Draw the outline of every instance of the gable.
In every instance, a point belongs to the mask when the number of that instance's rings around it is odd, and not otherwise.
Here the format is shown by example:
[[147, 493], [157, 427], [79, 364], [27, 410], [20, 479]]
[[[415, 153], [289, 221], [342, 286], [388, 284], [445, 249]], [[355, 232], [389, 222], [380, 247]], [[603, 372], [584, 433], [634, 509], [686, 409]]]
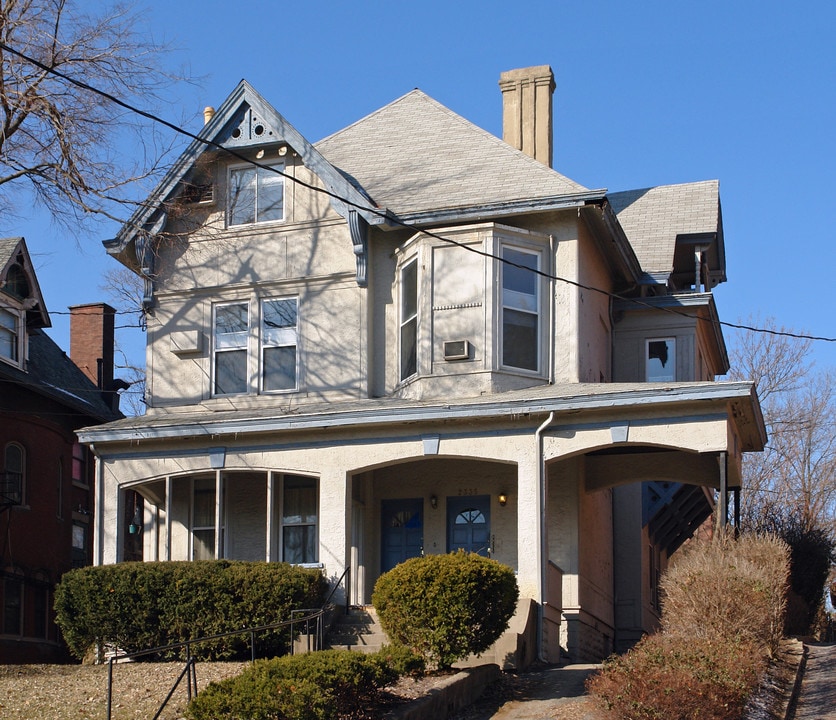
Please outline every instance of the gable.
[[0, 297], [5, 296], [4, 301], [17, 306], [26, 311], [27, 327], [50, 327], [51, 323], [24, 238], [16, 237], [14, 238], [0, 238]]

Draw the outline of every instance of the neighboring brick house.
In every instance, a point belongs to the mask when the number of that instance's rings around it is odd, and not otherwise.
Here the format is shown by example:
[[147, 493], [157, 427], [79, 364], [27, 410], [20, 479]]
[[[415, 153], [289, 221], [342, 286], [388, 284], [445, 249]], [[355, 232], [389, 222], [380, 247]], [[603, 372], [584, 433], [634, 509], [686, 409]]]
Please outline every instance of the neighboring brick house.
[[92, 520], [94, 505], [94, 470], [90, 451], [78, 442], [74, 431], [83, 426], [119, 419], [117, 385], [113, 381], [113, 309], [103, 304], [71, 307], [71, 361], [44, 331], [50, 321], [24, 239], [18, 238], [0, 239], [0, 463], [0, 659], [1, 663], [56, 662], [68, 659], [53, 616], [54, 588], [64, 571], [92, 563]]
[[[146, 281], [148, 414], [82, 430], [79, 436], [95, 450], [102, 502], [96, 506], [95, 563], [120, 562], [131, 530], [141, 530], [145, 560], [227, 558], [318, 564], [332, 581], [350, 566], [349, 601], [368, 604], [376, 577], [408, 556], [464, 549], [490, 555], [516, 570], [522, 598], [517, 623], [542, 659], [596, 660], [629, 645], [658, 622], [657, 580], [669, 557], [714, 511], [722, 519], [740, 482], [741, 453], [762, 449], [766, 434], [752, 383], [713, 382], [729, 365], [711, 289], [727, 279], [718, 184], [713, 181], [614, 194], [584, 187], [551, 169], [553, 75], [547, 66], [503, 73], [504, 141], [476, 127], [417, 89], [314, 145], [243, 80], [224, 102], [145, 204], [106, 249]], [[143, 497], [141, 529], [125, 521], [134, 491]]]

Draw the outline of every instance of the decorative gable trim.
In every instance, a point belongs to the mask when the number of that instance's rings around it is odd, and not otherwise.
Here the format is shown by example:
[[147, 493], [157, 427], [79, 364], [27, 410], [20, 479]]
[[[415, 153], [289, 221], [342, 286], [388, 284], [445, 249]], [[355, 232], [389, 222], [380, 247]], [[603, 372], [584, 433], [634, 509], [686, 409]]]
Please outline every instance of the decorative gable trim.
[[[122, 254], [132, 243], [141, 246], [159, 232], [163, 224], [159, 222], [166, 211], [165, 203], [174, 196], [183, 180], [187, 177], [202, 154], [212, 149], [227, 149], [234, 158], [242, 149], [268, 144], [284, 143], [294, 150], [303, 162], [323, 183], [334, 210], [351, 224], [350, 216], [353, 211], [365, 226], [384, 224], [388, 214], [385, 209], [377, 209], [367, 195], [340, 172], [248, 83], [243, 79], [175, 163], [148, 199], [121, 229], [116, 238], [103, 242], [107, 252], [114, 255]], [[356, 242], [354, 229], [351, 238], [355, 249], [363, 242]], [[358, 263], [366, 255], [364, 250], [358, 256]], [[358, 279], [366, 273], [358, 267]], [[138, 255], [145, 255], [145, 250], [140, 250]]]

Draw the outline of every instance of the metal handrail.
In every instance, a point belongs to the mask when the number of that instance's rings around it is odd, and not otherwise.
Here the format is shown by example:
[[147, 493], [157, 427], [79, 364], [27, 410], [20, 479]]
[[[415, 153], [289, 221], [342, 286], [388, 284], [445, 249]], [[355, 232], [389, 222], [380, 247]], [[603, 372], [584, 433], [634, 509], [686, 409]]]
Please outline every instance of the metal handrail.
[[[108, 660], [107, 710], [106, 714], [107, 720], [112, 719], [112, 698], [113, 666], [115, 662], [131, 660], [136, 658], [186, 648], [186, 664], [152, 720], [157, 720], [184, 677], [188, 675], [187, 688], [189, 702], [197, 692], [196, 661], [191, 652], [192, 645], [233, 636], [250, 635], [251, 661], [255, 662], [255, 637], [257, 633], [289, 626], [291, 636], [290, 653], [294, 654], [294, 626], [304, 622], [308, 639], [308, 648], [310, 652], [310, 623], [316, 620], [316, 649], [321, 649], [323, 642], [323, 618], [328, 604], [341, 583], [345, 578], [345, 613], [349, 614], [349, 588], [350, 566], [347, 566], [332, 588], [321, 608], [315, 609], [304, 609], [291, 611], [291, 619], [275, 623], [230, 631], [135, 652], [120, 654], [118, 649]], [[298, 613], [308, 613], [300, 617], [294, 617]]]

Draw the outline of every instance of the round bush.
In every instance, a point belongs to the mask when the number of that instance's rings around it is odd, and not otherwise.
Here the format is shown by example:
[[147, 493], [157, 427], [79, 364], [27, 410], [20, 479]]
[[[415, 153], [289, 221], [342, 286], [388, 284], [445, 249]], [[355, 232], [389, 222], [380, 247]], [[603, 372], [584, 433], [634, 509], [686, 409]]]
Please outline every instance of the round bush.
[[504, 632], [515, 610], [518, 594], [516, 580], [512, 569], [493, 560], [460, 551], [449, 555], [429, 555], [408, 560], [381, 576], [375, 585], [372, 601], [384, 629], [393, 641], [414, 649], [439, 668], [445, 668], [473, 653], [478, 654], [488, 649]]

